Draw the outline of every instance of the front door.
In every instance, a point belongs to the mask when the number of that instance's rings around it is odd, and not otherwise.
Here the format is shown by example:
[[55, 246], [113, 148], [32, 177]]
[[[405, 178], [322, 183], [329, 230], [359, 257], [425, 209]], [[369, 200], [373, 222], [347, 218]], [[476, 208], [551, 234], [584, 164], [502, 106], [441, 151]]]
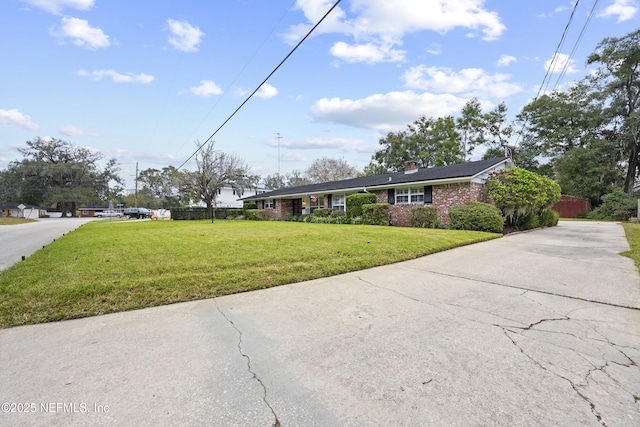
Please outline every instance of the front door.
[[292, 212], [293, 216], [298, 217], [302, 215], [302, 199], [293, 199], [292, 202]]

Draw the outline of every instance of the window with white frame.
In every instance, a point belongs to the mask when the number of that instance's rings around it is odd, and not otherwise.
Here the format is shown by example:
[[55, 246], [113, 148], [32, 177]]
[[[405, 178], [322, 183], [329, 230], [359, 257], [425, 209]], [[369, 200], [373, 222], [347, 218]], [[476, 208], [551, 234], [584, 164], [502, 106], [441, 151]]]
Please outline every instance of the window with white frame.
[[332, 208], [336, 210], [339, 210], [344, 211], [345, 209], [345, 196], [344, 194], [342, 195], [332, 195]]
[[274, 199], [266, 199], [268, 200], [264, 200], [264, 209], [273, 209], [275, 208]]
[[324, 203], [323, 196], [319, 196], [319, 197], [313, 195], [309, 196], [310, 204], [310, 210], [312, 214], [314, 210], [318, 208], [324, 208]]
[[424, 203], [424, 187], [414, 187], [416, 188], [411, 188], [395, 189], [395, 203], [398, 204], [421, 203]]

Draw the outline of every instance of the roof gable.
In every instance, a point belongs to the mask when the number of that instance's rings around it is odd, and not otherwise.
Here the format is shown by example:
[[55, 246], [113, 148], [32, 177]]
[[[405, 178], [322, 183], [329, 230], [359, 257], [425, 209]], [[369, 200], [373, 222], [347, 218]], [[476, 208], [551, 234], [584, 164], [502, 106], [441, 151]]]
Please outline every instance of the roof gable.
[[508, 157], [491, 159], [437, 167], [419, 169], [410, 173], [398, 172], [349, 179], [337, 181], [284, 188], [245, 198], [243, 200], [278, 198], [290, 195], [326, 193], [336, 191], [360, 188], [393, 187], [400, 185], [421, 182], [438, 181], [450, 179], [470, 179], [500, 164], [509, 161]]

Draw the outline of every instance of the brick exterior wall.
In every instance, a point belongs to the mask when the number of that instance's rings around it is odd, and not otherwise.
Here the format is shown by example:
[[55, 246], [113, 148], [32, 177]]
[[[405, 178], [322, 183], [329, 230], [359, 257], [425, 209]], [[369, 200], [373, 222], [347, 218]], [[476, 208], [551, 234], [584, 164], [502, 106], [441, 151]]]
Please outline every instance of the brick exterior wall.
[[[433, 187], [433, 203], [429, 204], [395, 204], [390, 206], [391, 221], [391, 225], [400, 226], [410, 226], [410, 213], [412, 208], [420, 206], [432, 206], [436, 208], [439, 220], [444, 224], [448, 224], [449, 220], [448, 215], [449, 207], [471, 201], [476, 201], [487, 202], [487, 196], [484, 184], [470, 182], [466, 183], [435, 185]], [[375, 191], [378, 203], [388, 203], [388, 191]]]
[[[472, 182], [464, 183], [436, 185], [432, 187], [432, 197], [433, 203], [429, 204], [394, 204], [390, 206], [391, 225], [400, 226], [410, 226], [410, 213], [412, 208], [419, 206], [432, 206], [436, 208], [439, 220], [444, 224], [449, 224], [448, 213], [450, 207], [456, 205], [471, 201], [478, 201], [487, 202], [486, 185]], [[273, 218], [284, 219], [287, 214], [291, 214], [293, 209], [293, 201], [285, 199], [275, 199], [275, 209], [265, 210], [266, 214]], [[372, 193], [376, 195], [377, 203], [388, 203], [388, 191], [386, 190], [372, 191]], [[324, 199], [324, 206], [328, 208], [328, 198], [325, 194]], [[263, 202], [258, 202], [258, 208], [263, 208]]]

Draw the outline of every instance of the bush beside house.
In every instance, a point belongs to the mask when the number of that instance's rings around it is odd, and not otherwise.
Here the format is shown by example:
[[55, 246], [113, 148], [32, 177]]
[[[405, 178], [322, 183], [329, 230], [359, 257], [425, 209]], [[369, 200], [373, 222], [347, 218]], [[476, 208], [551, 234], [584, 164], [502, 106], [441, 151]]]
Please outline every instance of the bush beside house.
[[450, 221], [449, 226], [450, 229], [482, 231], [498, 233], [503, 231], [505, 220], [500, 210], [491, 204], [480, 202], [470, 202], [458, 205], [450, 209], [449, 214]]
[[541, 219], [542, 214], [545, 223], [553, 223], [554, 214], [544, 214], [561, 198], [560, 186], [549, 178], [521, 168], [515, 167], [492, 174], [487, 183], [487, 193], [489, 198], [502, 212], [505, 217], [505, 225], [521, 229], [530, 229], [543, 225]]
[[438, 218], [437, 211], [434, 207], [430, 206], [422, 206], [420, 207], [412, 208], [410, 212], [410, 222], [412, 227], [421, 228], [438, 228], [442, 227], [442, 225]]
[[375, 194], [369, 193], [355, 193], [357, 194], [348, 195], [346, 198], [346, 215], [352, 218], [358, 217], [362, 216], [363, 212], [363, 205], [369, 204], [373, 204], [377, 202], [377, 198]]

